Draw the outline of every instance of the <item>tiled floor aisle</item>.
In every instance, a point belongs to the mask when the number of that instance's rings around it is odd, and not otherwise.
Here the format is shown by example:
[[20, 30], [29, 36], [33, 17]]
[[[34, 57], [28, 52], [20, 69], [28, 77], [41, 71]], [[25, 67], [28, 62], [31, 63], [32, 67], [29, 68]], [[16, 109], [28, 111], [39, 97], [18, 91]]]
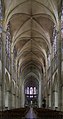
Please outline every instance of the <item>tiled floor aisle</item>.
[[30, 108], [30, 109], [26, 116], [26, 119], [36, 119], [37, 118], [35, 112], [34, 114], [33, 108]]

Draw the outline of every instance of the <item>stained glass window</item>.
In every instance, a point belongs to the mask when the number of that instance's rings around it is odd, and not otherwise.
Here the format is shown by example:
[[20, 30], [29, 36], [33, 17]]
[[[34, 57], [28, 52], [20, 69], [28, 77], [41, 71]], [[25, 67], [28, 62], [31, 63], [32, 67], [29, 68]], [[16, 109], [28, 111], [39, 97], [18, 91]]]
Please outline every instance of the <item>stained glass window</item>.
[[29, 87], [27, 87], [27, 94], [29, 94]]
[[30, 87], [30, 94], [33, 94], [33, 87]]
[[28, 94], [30, 98], [34, 98], [32, 97], [35, 96], [37, 93], [37, 88], [35, 87], [29, 87], [25, 88], [25, 93], [27, 96]]
[[14, 47], [13, 52], [13, 68], [15, 72], [16, 68], [15, 65], [16, 61], [15, 58], [16, 60], [17, 52], [16, 47]]
[[11, 39], [10, 28], [10, 24], [9, 22], [7, 26], [6, 37], [6, 53], [9, 58], [10, 58], [10, 51]]
[[53, 50], [54, 54], [56, 54], [57, 48], [57, 34], [56, 27], [54, 25], [53, 34]]
[[2, 20], [3, 19], [2, 10], [1, 0], [0, 1], [0, 20]]
[[25, 87], [25, 94], [27, 94], [27, 91]]
[[2, 40], [0, 36], [0, 61], [2, 58]]
[[36, 94], [36, 87], [34, 87], [34, 94]]
[[50, 67], [50, 53], [48, 56], [48, 67]]
[[36, 87], [27, 87], [25, 90], [26, 95], [27, 94], [31, 94], [30, 95], [36, 94], [36, 90], [37, 92]]
[[62, 9], [61, 20], [61, 36], [63, 39], [63, 7]]
[[61, 44], [62, 56], [62, 60], [63, 58], [63, 7], [62, 5], [62, 9], [61, 18], [61, 40], [62, 38]]
[[0, 1], [0, 61], [2, 58], [2, 36], [1, 38], [2, 34], [2, 9], [1, 0]]
[[10, 73], [10, 66], [11, 54], [11, 39], [10, 26], [10, 21], [7, 25], [6, 34], [6, 42], [5, 46], [6, 50], [6, 67]]
[[33, 95], [30, 95], [30, 98], [33, 98]]

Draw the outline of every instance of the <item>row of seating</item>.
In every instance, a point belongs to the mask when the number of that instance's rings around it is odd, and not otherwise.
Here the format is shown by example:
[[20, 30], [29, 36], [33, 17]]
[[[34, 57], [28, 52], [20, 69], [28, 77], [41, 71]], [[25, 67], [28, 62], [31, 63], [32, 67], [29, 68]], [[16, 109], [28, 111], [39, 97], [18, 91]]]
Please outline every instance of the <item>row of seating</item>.
[[28, 107], [24, 108], [20, 108], [8, 110], [2, 111], [0, 111], [0, 119], [20, 119], [25, 118], [26, 113], [30, 110], [29, 109]]
[[[20, 108], [8, 110], [2, 111], [0, 111], [0, 119], [25, 119], [25, 117], [30, 108], [28, 107], [24, 107], [26, 108]], [[36, 107], [34, 108], [33, 109], [37, 116], [37, 119], [63, 119], [63, 112], [49, 109], [37, 108]]]
[[37, 108], [33, 108], [33, 109], [37, 116], [37, 118], [42, 119], [63, 119], [63, 112], [62, 111], [58, 111], [49, 109]]

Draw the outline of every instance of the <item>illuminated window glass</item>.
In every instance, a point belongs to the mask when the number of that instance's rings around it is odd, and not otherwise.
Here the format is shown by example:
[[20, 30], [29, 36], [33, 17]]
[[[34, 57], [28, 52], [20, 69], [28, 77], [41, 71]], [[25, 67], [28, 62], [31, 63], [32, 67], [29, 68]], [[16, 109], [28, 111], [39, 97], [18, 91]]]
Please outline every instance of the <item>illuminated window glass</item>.
[[10, 28], [10, 24], [9, 22], [7, 26], [6, 37], [6, 53], [9, 58], [10, 56], [10, 46], [11, 42], [10, 44], [11, 39]]
[[57, 38], [55, 34], [54, 45], [54, 51], [56, 54], [56, 38]]
[[48, 68], [50, 65], [50, 53], [48, 56]]
[[30, 95], [30, 98], [33, 98], [33, 95]]
[[0, 60], [2, 60], [2, 19], [3, 21], [2, 16], [2, 9], [1, 0], [0, 1]]
[[63, 7], [62, 9], [62, 15], [63, 13]]
[[62, 60], [63, 58], [63, 8], [62, 6], [62, 10], [61, 19], [61, 41], [62, 39], [61, 44], [62, 56]]
[[30, 87], [30, 94], [33, 94], [33, 87]]
[[27, 94], [27, 90], [25, 88], [25, 94]]
[[2, 41], [0, 37], [0, 59], [2, 59]]
[[2, 33], [2, 24], [0, 24], [0, 33]]
[[36, 94], [36, 87], [34, 87], [34, 94]]
[[2, 13], [2, 9], [1, 0], [0, 1], [0, 20], [2, 20], [2, 15], [3, 17]]
[[53, 34], [53, 50], [54, 54], [56, 54], [57, 48], [57, 34], [56, 27], [54, 25]]
[[17, 60], [15, 60], [17, 55], [17, 51], [15, 46], [14, 45], [13, 54], [13, 68], [15, 72], [16, 68], [15, 65], [16, 61]]
[[63, 39], [63, 7], [62, 9], [61, 20], [61, 36]]
[[62, 13], [61, 18], [61, 23], [63, 20], [63, 7], [62, 9]]
[[27, 87], [27, 94], [29, 94], [29, 87]]

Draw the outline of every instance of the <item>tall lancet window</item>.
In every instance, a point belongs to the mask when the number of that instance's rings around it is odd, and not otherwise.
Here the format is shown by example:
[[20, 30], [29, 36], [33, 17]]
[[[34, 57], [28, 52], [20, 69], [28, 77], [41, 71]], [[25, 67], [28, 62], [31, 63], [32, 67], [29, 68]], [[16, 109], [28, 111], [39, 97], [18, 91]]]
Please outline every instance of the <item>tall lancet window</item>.
[[10, 53], [11, 41], [11, 37], [10, 28], [10, 24], [9, 22], [7, 26], [6, 37], [6, 53], [9, 58], [10, 58]]
[[50, 66], [50, 54], [48, 54], [48, 69]]
[[33, 87], [30, 87], [30, 95], [34, 94], [33, 93]]
[[10, 21], [7, 25], [6, 36], [6, 67], [10, 73], [10, 64], [11, 66], [10, 62], [11, 54], [10, 56], [11, 52], [11, 38], [10, 25]]
[[27, 94], [29, 94], [29, 87], [27, 87], [26, 95]]
[[2, 38], [0, 33], [0, 60], [2, 60]]
[[63, 8], [62, 6], [62, 10], [61, 19], [61, 36], [63, 40]]
[[34, 87], [34, 94], [37, 94], [36, 87]]
[[[62, 5], [61, 17], [61, 46], [62, 58], [63, 60], [63, 7]], [[62, 64], [62, 66], [63, 66], [63, 65]]]
[[2, 7], [1, 0], [0, 1], [0, 60], [2, 60], [2, 22], [3, 18], [2, 15], [3, 17], [2, 12]]
[[53, 35], [53, 48], [54, 56], [56, 54], [57, 48], [57, 33], [55, 25], [54, 24]]
[[3, 18], [2, 11], [2, 7], [1, 0], [0, 1], [0, 20], [4, 19]]
[[17, 50], [15, 46], [14, 45], [13, 54], [13, 68], [15, 71], [15, 61], [17, 60], [15, 60], [17, 56]]

